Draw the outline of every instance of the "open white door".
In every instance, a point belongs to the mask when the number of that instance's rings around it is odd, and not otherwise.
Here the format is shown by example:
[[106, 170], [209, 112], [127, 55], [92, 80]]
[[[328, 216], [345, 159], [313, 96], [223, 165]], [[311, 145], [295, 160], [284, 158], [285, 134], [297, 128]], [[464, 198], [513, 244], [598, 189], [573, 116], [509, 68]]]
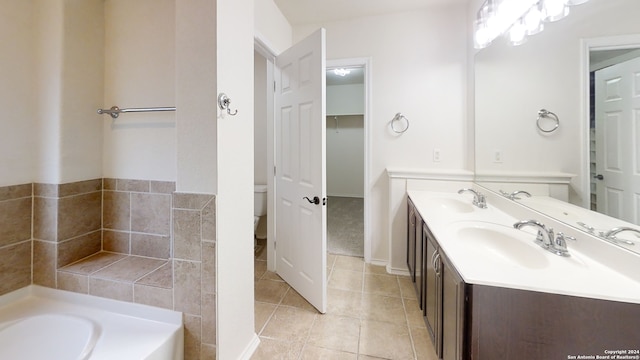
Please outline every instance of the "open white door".
[[596, 171], [598, 179], [596, 183], [597, 203], [597, 211], [633, 223], [640, 224], [640, 123], [638, 117], [640, 113], [640, 58], [637, 58], [596, 71]]
[[326, 312], [326, 220], [325, 101], [325, 30], [321, 29], [276, 57], [275, 82], [275, 193], [276, 228], [275, 233], [276, 271], [294, 289], [322, 313]]

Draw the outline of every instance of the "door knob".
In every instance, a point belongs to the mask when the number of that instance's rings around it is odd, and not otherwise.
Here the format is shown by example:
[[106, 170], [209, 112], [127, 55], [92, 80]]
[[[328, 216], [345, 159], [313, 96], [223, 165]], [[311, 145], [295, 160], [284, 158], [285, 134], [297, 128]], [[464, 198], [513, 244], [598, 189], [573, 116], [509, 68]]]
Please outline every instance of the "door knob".
[[305, 199], [310, 203], [317, 205], [320, 204], [320, 198], [317, 196], [316, 196], [312, 199], [310, 199], [307, 197], [302, 198]]
[[604, 176], [602, 174], [598, 174], [594, 176], [595, 179], [602, 180], [604, 179]]

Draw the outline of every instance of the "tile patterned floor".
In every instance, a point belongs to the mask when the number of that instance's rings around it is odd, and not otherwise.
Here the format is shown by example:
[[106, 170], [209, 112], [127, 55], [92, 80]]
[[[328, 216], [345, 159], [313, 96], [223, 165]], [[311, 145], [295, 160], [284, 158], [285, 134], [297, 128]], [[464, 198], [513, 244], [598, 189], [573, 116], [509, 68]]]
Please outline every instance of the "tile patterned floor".
[[308, 303], [275, 274], [266, 270], [266, 259], [263, 252], [255, 260], [255, 326], [261, 342], [252, 359], [256, 360], [291, 359], [418, 359], [437, 360], [419, 309], [414, 289], [409, 277], [388, 275], [383, 267], [365, 264], [362, 258], [328, 254], [328, 310], [326, 314], [320, 314]]

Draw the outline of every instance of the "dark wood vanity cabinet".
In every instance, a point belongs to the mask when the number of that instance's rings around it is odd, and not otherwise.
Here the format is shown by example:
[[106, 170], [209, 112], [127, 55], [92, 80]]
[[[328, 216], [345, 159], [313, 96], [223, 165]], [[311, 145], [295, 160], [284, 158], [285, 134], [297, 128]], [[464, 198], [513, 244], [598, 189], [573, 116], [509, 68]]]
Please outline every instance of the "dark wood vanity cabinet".
[[416, 290], [428, 332], [439, 359], [448, 360], [469, 360], [520, 359], [524, 360], [555, 359], [566, 359], [581, 355], [587, 356], [606, 355], [605, 350], [626, 350], [632, 356], [640, 355], [640, 304], [595, 299], [550, 293], [465, 283], [410, 200], [409, 202], [409, 249], [407, 262], [414, 274]]
[[[416, 290], [417, 298], [420, 299], [423, 297], [423, 249], [422, 234], [423, 228], [422, 226], [423, 222], [421, 217], [414, 205], [412, 201], [408, 198], [408, 228], [407, 265]], [[424, 309], [422, 302], [419, 302], [420, 306], [420, 309]]]
[[437, 355], [441, 358], [442, 350], [442, 313], [441, 309], [442, 305], [442, 263], [437, 243], [427, 226], [423, 224], [422, 238], [424, 253], [424, 271], [425, 275], [423, 281], [424, 295], [421, 301], [424, 304], [423, 309], [423, 316], [430, 337]]
[[410, 198], [408, 204], [408, 227], [407, 264], [413, 280], [425, 323], [438, 358], [448, 360], [468, 359], [463, 352], [465, 341], [464, 331], [465, 301], [465, 284], [460, 276], [441, 250], [436, 239], [422, 219]]

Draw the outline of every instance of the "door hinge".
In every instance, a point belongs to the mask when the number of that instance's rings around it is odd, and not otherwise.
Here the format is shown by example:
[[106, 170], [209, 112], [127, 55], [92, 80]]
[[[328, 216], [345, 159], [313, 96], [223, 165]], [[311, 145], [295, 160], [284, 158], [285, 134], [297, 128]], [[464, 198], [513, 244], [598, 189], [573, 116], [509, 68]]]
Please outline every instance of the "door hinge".
[[273, 245], [274, 247], [274, 251], [277, 247], [277, 242], [274, 241]]
[[276, 174], [276, 166], [274, 166], [273, 169], [273, 175], [275, 178]]
[[276, 83], [274, 80], [273, 85], [273, 91], [275, 94], [276, 90]]

